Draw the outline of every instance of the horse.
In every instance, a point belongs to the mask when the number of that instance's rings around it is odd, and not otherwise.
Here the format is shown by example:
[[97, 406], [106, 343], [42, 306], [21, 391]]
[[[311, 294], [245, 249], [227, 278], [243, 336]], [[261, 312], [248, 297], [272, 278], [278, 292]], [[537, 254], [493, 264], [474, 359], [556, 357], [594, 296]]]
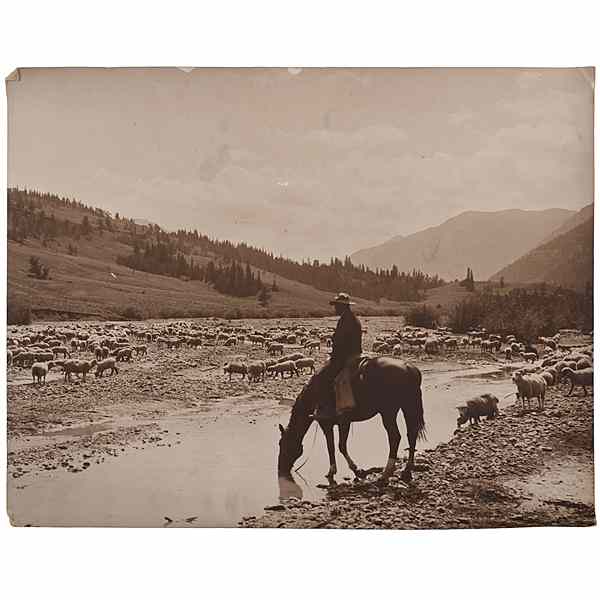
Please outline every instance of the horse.
[[[421, 387], [422, 376], [418, 368], [403, 361], [387, 357], [370, 358], [366, 364], [351, 380], [356, 406], [331, 421], [319, 423], [326, 438], [330, 467], [326, 476], [331, 482], [337, 472], [334, 441], [334, 425], [339, 427], [339, 449], [356, 477], [361, 478], [365, 472], [357, 466], [348, 453], [347, 442], [351, 422], [367, 421], [379, 413], [388, 436], [389, 446], [389, 458], [380, 478], [384, 483], [393, 473], [401, 437], [397, 423], [398, 412], [402, 410], [406, 424], [409, 447], [409, 458], [400, 478], [405, 482], [411, 481], [417, 439], [425, 439], [425, 426]], [[279, 426], [281, 436], [279, 442], [278, 473], [279, 477], [289, 477], [294, 464], [303, 453], [303, 440], [313, 420], [311, 416], [314, 412], [321, 394], [328, 393], [317, 373], [306, 384], [295, 401], [287, 427]]]

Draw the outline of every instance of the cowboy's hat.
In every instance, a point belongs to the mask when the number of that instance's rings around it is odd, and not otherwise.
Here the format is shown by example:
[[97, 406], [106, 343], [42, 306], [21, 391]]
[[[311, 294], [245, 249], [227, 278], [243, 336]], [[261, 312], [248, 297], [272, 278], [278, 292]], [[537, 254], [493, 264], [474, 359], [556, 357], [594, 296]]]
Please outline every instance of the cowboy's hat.
[[334, 299], [330, 301], [331, 306], [332, 305], [338, 304], [349, 305], [353, 305], [356, 303], [351, 301], [350, 302], [350, 298], [349, 294], [342, 292], [341, 292], [336, 295]]

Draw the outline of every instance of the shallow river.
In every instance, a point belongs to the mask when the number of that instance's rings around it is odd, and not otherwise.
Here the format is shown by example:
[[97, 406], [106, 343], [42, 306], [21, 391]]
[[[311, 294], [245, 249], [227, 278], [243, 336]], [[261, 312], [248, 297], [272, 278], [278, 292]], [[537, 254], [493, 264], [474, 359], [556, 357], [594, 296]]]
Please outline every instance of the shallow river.
[[[281, 494], [313, 499], [320, 498], [325, 491], [315, 486], [325, 483], [324, 475], [329, 466], [323, 435], [313, 425], [304, 441], [305, 455], [297, 464], [307, 461], [295, 478], [297, 484], [281, 489], [276, 474], [278, 422], [286, 423], [290, 408], [283, 405], [278, 413], [250, 419], [242, 416], [226, 415], [200, 427], [193, 416], [170, 417], [160, 421], [161, 428], [177, 433], [181, 443], [168, 447], [149, 447], [142, 451], [134, 449], [80, 473], [56, 471], [24, 476], [9, 482], [8, 501], [14, 524], [69, 526], [235, 526], [242, 516], [262, 513], [264, 506], [277, 503]], [[477, 394], [490, 391], [500, 397], [500, 409], [506, 401], [502, 397], [515, 390], [507, 372], [493, 372], [495, 368], [446, 371], [423, 365], [423, 391], [428, 440], [417, 447], [423, 449], [448, 440], [456, 426], [456, 405]], [[378, 417], [366, 423], [353, 424], [349, 440], [349, 452], [361, 468], [383, 466], [387, 458], [387, 437]], [[338, 454], [338, 481], [351, 475], [343, 458]], [[403, 417], [399, 416], [402, 457], [407, 444]]]

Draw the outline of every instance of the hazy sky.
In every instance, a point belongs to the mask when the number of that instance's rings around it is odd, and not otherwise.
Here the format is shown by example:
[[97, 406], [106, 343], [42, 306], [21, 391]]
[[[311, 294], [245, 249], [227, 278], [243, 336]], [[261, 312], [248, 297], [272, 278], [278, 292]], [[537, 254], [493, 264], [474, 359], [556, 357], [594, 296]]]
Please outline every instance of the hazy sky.
[[464, 210], [579, 208], [593, 201], [593, 70], [426, 69], [198, 69], [188, 72], [176, 69], [20, 69], [20, 81], [8, 81], [8, 184], [53, 192], [135, 218], [146, 218], [168, 229], [195, 228], [211, 236], [252, 243], [295, 258], [342, 256], [400, 234], [408, 234], [440, 222]]

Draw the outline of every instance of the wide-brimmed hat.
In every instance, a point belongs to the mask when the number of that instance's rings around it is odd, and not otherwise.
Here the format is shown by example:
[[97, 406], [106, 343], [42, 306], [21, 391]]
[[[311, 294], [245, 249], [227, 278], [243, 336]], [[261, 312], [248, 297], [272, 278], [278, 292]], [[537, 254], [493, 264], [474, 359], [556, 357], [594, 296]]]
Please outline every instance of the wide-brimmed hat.
[[347, 305], [354, 305], [355, 303], [351, 301], [350, 302], [350, 298], [349, 294], [342, 292], [341, 292], [336, 295], [334, 299], [330, 301], [331, 306], [332, 305], [338, 304]]

